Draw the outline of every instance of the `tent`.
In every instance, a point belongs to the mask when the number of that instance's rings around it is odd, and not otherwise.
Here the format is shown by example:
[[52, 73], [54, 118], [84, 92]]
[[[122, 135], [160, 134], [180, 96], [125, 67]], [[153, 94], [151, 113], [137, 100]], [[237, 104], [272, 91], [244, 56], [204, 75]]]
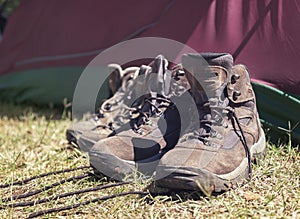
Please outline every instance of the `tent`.
[[[247, 64], [257, 97], [259, 111], [262, 121], [266, 126], [278, 131], [282, 130], [291, 131], [293, 138], [300, 139], [300, 126], [296, 126], [300, 119], [300, 75], [297, 70], [300, 54], [300, 31], [298, 27], [300, 20], [300, 0], [227, 0], [192, 0], [188, 1], [178, 0], [160, 0], [146, 1], [130, 0], [122, 1], [76, 0], [53, 0], [49, 1], [31, 0], [21, 1], [18, 7], [9, 18], [0, 45], [0, 99], [17, 102], [33, 102], [39, 104], [61, 104], [64, 97], [71, 101], [77, 81], [86, 65], [101, 51], [124, 40], [141, 37], [162, 37], [178, 41], [187, 45], [200, 52], [231, 52], [236, 59], [235, 63]], [[105, 93], [103, 97], [109, 94]]]

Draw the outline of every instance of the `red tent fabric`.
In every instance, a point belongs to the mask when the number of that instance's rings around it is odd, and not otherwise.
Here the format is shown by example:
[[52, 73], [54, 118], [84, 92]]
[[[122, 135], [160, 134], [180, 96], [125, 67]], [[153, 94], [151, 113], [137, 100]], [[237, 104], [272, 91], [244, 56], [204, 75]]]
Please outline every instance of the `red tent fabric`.
[[[227, 0], [192, 0], [188, 1], [178, 0], [161, 0], [145, 1], [133, 0], [121, 1], [113, 0], [109, 1], [89, 0], [53, 0], [49, 1], [27, 0], [22, 2], [9, 19], [3, 38], [0, 44], [0, 76], [23, 70], [43, 68], [51, 66], [85, 66], [102, 50], [128, 38], [151, 36], [169, 38], [184, 43], [198, 51], [228, 52], [237, 54], [237, 63], [243, 63], [247, 65], [250, 71], [252, 80], [268, 84], [289, 93], [300, 94], [300, 75], [298, 71], [298, 65], [300, 54], [300, 0]], [[241, 49], [238, 55], [237, 52], [237, 48]]]

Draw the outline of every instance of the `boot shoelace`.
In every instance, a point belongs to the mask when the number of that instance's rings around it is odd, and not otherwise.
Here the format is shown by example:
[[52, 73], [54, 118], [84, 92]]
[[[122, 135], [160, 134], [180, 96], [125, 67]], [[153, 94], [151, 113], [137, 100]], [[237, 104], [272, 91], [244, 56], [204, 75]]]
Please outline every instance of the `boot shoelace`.
[[[111, 113], [115, 111], [120, 110], [120, 114], [119, 112], [114, 119], [114, 123], [117, 125], [120, 125], [124, 123], [124, 120], [132, 118], [134, 113], [138, 112], [139, 105], [135, 103], [140, 99], [134, 101], [133, 106], [135, 107], [130, 107], [126, 104], [124, 100], [127, 98], [127, 99], [131, 99], [131, 95], [132, 91], [131, 87], [134, 86], [134, 82], [132, 80], [136, 77], [135, 75], [131, 75], [129, 79], [128, 79], [126, 83], [122, 83], [122, 85], [118, 91], [113, 96], [102, 103], [97, 113], [93, 114], [95, 122], [99, 122], [101, 118], [104, 118], [106, 113]], [[101, 128], [108, 128], [113, 130], [113, 125], [114, 124], [110, 123], [106, 125], [104, 124], [100, 124], [96, 127]]]
[[[24, 193], [18, 193], [18, 195], [10, 196], [12, 197], [1, 198], [0, 205], [0, 210], [10, 208], [16, 208], [21, 207], [34, 206], [38, 204], [49, 203], [55, 200], [58, 202], [63, 203], [59, 201], [69, 197], [73, 197], [74, 195], [78, 195], [109, 189], [115, 187], [132, 184], [132, 182], [109, 182], [105, 184], [101, 183], [92, 187], [77, 190], [70, 192], [61, 193], [57, 195], [52, 195], [42, 198], [37, 198], [34, 200], [23, 200], [41, 194], [46, 191], [51, 190], [64, 184], [68, 182], [76, 182], [85, 179], [97, 177], [94, 173], [88, 171], [82, 174], [73, 176], [65, 178], [57, 182], [47, 185], [40, 189], [38, 189]], [[40, 211], [33, 212], [26, 218], [33, 218], [42, 216], [47, 214], [69, 210], [71, 210], [88, 204], [107, 200], [123, 196], [134, 195], [140, 195], [140, 197], [149, 195], [149, 192], [145, 191], [138, 191], [130, 189], [129, 191], [126, 191], [99, 196], [95, 198], [86, 200], [78, 203], [40, 210]], [[92, 166], [82, 166], [76, 168], [60, 170], [61, 171], [53, 171], [46, 173], [34, 176], [23, 180], [12, 182], [6, 184], [0, 185], [0, 189], [6, 189], [11, 188], [14, 186], [21, 186], [25, 185], [31, 181], [53, 175], [63, 174], [76, 171], [87, 169], [92, 169]], [[24, 188], [20, 187], [20, 190], [24, 190]], [[16, 202], [18, 200], [22, 200], [24, 201]]]
[[[142, 129], [141, 128], [142, 125], [150, 125], [152, 124], [150, 118], [150, 117], [154, 116], [158, 117], [162, 115], [163, 114], [163, 110], [160, 109], [163, 108], [168, 108], [166, 107], [170, 106], [171, 102], [169, 99], [162, 97], [150, 97], [146, 99], [145, 98], [144, 105], [149, 104], [151, 110], [148, 112], [144, 112], [143, 109], [140, 109], [139, 111], [139, 115], [132, 124], [132, 127], [133, 131], [139, 134], [143, 135], [144, 133]], [[158, 102], [159, 102], [158, 107], [157, 105], [153, 103], [153, 101]]]

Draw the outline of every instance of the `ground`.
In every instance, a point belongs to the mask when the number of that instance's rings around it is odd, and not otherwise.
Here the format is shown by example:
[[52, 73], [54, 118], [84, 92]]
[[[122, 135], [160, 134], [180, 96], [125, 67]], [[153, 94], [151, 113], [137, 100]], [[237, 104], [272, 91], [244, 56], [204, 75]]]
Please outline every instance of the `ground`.
[[[26, 218], [36, 212], [86, 202], [78, 207], [73, 209], [50, 213], [42, 216], [44, 218], [208, 218], [244, 218], [248, 217], [259, 218], [300, 218], [300, 159], [299, 146], [293, 145], [289, 142], [285, 144], [276, 144], [268, 142], [267, 146], [268, 150], [265, 160], [254, 166], [252, 179], [246, 184], [237, 186], [229, 191], [217, 196], [205, 196], [195, 193], [160, 195], [148, 194], [148, 182], [141, 182], [138, 178], [134, 184], [120, 185], [115, 187], [68, 196], [57, 199], [52, 197], [62, 194], [109, 184], [115, 184], [115, 182], [110, 182], [105, 178], [94, 178], [92, 169], [86, 168], [64, 173], [58, 173], [31, 180], [21, 185], [12, 185], [13, 181], [23, 180], [44, 173], [89, 165], [88, 156], [72, 146], [65, 140], [65, 131], [71, 124], [70, 115], [68, 111], [22, 105], [14, 105], [0, 102], [0, 218]], [[98, 197], [108, 196], [129, 191], [142, 191], [147, 194], [139, 195], [135, 194], [96, 201]], [[15, 207], [10, 204], [33, 201], [30, 206]], [[16, 200], [12, 200], [14, 196], [29, 196]], [[76, 179], [64, 180], [75, 176], [83, 176]], [[46, 203], [36, 203], [40, 199], [45, 199]], [[38, 194], [27, 193], [41, 190]], [[88, 202], [94, 198], [93, 204]]]

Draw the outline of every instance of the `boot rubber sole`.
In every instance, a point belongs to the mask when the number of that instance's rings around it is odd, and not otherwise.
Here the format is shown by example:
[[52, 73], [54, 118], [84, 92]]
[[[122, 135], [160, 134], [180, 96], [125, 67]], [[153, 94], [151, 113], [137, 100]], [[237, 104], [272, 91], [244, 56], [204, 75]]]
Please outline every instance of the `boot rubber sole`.
[[96, 169], [100, 172], [107, 176], [116, 180], [123, 181], [131, 181], [137, 174], [146, 178], [151, 177], [156, 169], [160, 159], [163, 155], [163, 153], [160, 153], [152, 157], [143, 160], [137, 161], [131, 161], [122, 159], [116, 156], [110, 154], [100, 153], [93, 153], [93, 151], [89, 151], [90, 164]]
[[261, 131], [261, 135], [259, 139], [255, 144], [251, 146], [250, 151], [252, 157], [252, 161], [253, 160], [257, 162], [264, 159], [266, 152], [266, 140], [264, 132], [261, 127], [260, 133]]
[[158, 166], [157, 170], [156, 181], [158, 186], [170, 188], [176, 190], [192, 190], [201, 191], [205, 194], [210, 194], [213, 192], [219, 192], [226, 191], [231, 188], [234, 184], [239, 183], [249, 178], [249, 171], [248, 160], [246, 157], [237, 168], [233, 171], [229, 173], [220, 175], [215, 174], [208, 171], [204, 169], [200, 169], [187, 167], [182, 167]]

